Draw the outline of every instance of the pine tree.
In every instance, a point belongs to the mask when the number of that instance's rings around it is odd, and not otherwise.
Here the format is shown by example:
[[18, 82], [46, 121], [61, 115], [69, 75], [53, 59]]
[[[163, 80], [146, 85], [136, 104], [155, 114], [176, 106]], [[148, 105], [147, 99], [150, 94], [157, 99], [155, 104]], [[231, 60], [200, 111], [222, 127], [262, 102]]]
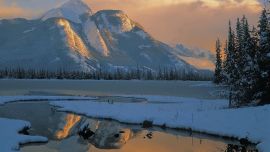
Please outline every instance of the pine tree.
[[223, 71], [222, 69], [223, 82], [224, 84], [228, 84], [228, 76], [226, 68], [227, 69], [228, 68], [228, 64], [227, 61], [228, 63], [227, 57], [229, 56], [228, 49], [228, 41], [226, 40], [223, 51], [224, 52], [223, 56], [224, 55], [223, 57], [224, 59], [222, 63], [222, 67]]
[[233, 56], [235, 49], [235, 36], [231, 26], [231, 22], [229, 22], [228, 39], [227, 44], [226, 42], [226, 46], [227, 46], [225, 51], [226, 57], [224, 65], [224, 72], [226, 76], [228, 86], [229, 85], [233, 84], [233, 72], [232, 72], [234, 68], [233, 58], [234, 54]]
[[256, 29], [255, 31], [254, 27], [252, 32], [250, 32], [249, 25], [247, 20], [244, 16], [242, 19], [242, 31], [243, 29], [242, 41], [241, 43], [242, 47], [240, 59], [239, 63], [241, 64], [240, 68], [240, 74], [241, 76], [239, 80], [238, 86], [238, 94], [239, 102], [238, 104], [244, 105], [249, 104], [252, 102], [254, 95], [256, 91], [255, 87], [256, 81], [256, 70], [257, 70], [255, 53], [258, 49], [257, 44]]
[[264, 8], [260, 17], [259, 26], [259, 50], [257, 54], [258, 60], [258, 64], [260, 73], [260, 77], [257, 83], [257, 88], [260, 90], [258, 94], [258, 98], [262, 100], [260, 101], [263, 103], [269, 103], [270, 101], [270, 29], [269, 22], [267, 14], [267, 12]]
[[221, 51], [221, 44], [219, 39], [217, 39], [216, 44], [216, 65], [215, 72], [214, 83], [219, 84], [223, 81], [222, 70], [222, 66]]

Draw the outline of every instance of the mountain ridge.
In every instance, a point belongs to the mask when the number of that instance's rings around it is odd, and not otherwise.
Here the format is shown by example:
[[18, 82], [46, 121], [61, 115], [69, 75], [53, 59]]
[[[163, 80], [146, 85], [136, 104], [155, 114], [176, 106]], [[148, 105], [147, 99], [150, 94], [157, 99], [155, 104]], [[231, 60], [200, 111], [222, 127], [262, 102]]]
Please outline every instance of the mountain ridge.
[[[1, 67], [13, 68], [17, 67], [28, 68], [40, 68], [54, 70], [65, 68], [69, 70], [87, 71], [96, 70], [99, 68], [106, 68], [110, 69], [121, 68], [125, 69], [134, 68], [138, 66], [149, 69], [156, 70], [161, 67], [171, 67], [181, 69], [188, 72], [198, 72], [199, 70], [185, 61], [175, 54], [175, 50], [168, 45], [155, 39], [148, 33], [136, 22], [129, 18], [127, 14], [120, 10], [101, 10], [95, 13], [85, 4], [80, 0], [65, 2], [61, 7], [50, 10], [39, 19], [31, 20], [21, 19], [5, 20], [1, 20], [0, 29], [0, 61]], [[7, 33], [9, 33], [9, 37], [4, 37]], [[70, 6], [79, 6], [77, 8]], [[17, 43], [13, 43], [15, 39]], [[74, 10], [80, 10], [75, 12]]]

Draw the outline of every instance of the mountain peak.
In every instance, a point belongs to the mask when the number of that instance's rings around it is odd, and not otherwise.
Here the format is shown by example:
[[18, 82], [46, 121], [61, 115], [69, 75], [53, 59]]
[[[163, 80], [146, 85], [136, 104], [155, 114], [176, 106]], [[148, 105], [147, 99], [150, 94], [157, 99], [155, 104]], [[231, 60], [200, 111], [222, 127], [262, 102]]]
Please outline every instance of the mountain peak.
[[111, 32], [120, 33], [131, 31], [136, 25], [128, 16], [128, 15], [123, 12], [124, 11], [118, 10], [103, 10], [99, 11], [94, 15], [100, 25], [98, 26], [105, 28], [110, 29]]
[[42, 16], [42, 20], [46, 20], [50, 18], [60, 17], [63, 18], [70, 20], [76, 23], [81, 23], [81, 16], [86, 14], [87, 15], [92, 15], [92, 10], [87, 6], [89, 5], [85, 4], [82, 0], [70, 0], [68, 1], [59, 7], [54, 9], [49, 10], [49, 11]]

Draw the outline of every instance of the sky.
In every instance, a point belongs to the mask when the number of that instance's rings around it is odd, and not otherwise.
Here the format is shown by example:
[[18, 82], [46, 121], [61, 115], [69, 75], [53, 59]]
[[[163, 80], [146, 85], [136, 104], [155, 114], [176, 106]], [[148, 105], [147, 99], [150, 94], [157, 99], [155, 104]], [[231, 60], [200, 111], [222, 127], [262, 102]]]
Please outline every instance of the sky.
[[[205, 49], [214, 50], [215, 39], [219, 38], [224, 41], [226, 39], [228, 22], [230, 20], [234, 20], [239, 17], [246, 15], [251, 25], [257, 25], [258, 19], [260, 12], [263, 7], [263, 0], [84, 0], [94, 12], [104, 9], [118, 9], [122, 10], [128, 14], [130, 18], [142, 25], [148, 33], [149, 33], [158, 40], [171, 44], [181, 43], [188, 46], [201, 48]], [[69, 0], [0, 0], [0, 18], [13, 18], [20, 17], [31, 18], [39, 16], [43, 13], [62, 4]]]

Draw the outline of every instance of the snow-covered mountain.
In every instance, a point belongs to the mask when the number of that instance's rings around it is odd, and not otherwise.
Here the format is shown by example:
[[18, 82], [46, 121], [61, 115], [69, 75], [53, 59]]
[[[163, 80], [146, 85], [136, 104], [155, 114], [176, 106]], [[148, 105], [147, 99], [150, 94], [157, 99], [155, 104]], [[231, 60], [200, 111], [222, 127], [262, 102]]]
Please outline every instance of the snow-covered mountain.
[[129, 18], [124, 12], [117, 10], [103, 10], [93, 14], [90, 8], [80, 0], [72, 0], [57, 8], [53, 9], [44, 14], [41, 18], [33, 20], [20, 19], [4, 20], [0, 20], [0, 68], [17, 68], [42, 69], [55, 70], [59, 69], [91, 71], [100, 68], [134, 68], [138, 66], [154, 70], [160, 67], [175, 67], [189, 71], [198, 71], [195, 67], [189, 64], [181, 58], [181, 55], [173, 48], [161, 42], [156, 40], [143, 29], [140, 25]]
[[67, 19], [76, 23], [81, 23], [81, 16], [84, 15], [91, 16], [92, 14], [92, 12], [90, 8], [84, 3], [80, 0], [71, 0], [69, 1], [61, 6], [61, 7], [53, 9], [44, 14], [41, 18], [43, 21], [48, 19], [51, 18], [63, 18]]
[[194, 66], [199, 69], [203, 69], [214, 70], [215, 66], [215, 55], [211, 52], [208, 50], [207, 50], [196, 48], [187, 47], [182, 44], [176, 44], [178, 45], [174, 46], [175, 50], [179, 55], [179, 57], [188, 63]]

